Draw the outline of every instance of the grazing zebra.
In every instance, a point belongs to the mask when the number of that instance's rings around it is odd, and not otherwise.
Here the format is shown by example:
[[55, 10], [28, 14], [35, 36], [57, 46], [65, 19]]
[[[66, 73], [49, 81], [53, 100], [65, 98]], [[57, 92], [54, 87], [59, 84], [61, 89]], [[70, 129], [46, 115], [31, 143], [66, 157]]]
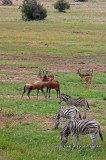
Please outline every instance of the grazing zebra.
[[90, 136], [92, 140], [92, 149], [96, 148], [97, 134], [99, 131], [99, 135], [102, 141], [103, 141], [103, 138], [100, 127], [97, 121], [93, 120], [86, 120], [88, 119], [84, 120], [86, 119], [81, 120], [77, 120], [75, 119], [74, 121], [70, 121], [70, 122], [66, 124], [62, 130], [61, 135], [61, 143], [63, 148], [67, 142], [69, 134], [71, 133], [72, 135], [73, 143], [74, 147], [78, 147], [79, 143], [78, 145], [79, 135], [83, 135], [90, 134]]
[[59, 101], [58, 102], [59, 104], [63, 101], [67, 103], [69, 105], [73, 105], [77, 107], [79, 106], [83, 108], [84, 109], [84, 113], [85, 113], [83, 117], [84, 118], [86, 118], [86, 109], [87, 111], [89, 107], [90, 108], [88, 103], [86, 99], [82, 97], [74, 98], [73, 98], [70, 96], [65, 94], [61, 94], [59, 97]]
[[76, 118], [77, 112], [79, 115], [80, 120], [81, 118], [81, 116], [79, 111], [75, 106], [71, 105], [70, 107], [66, 108], [67, 107], [63, 108], [59, 109], [59, 110], [56, 115], [55, 122], [55, 129], [58, 129], [60, 118], [62, 118], [62, 127], [63, 129], [64, 118], [68, 119], [73, 120]]

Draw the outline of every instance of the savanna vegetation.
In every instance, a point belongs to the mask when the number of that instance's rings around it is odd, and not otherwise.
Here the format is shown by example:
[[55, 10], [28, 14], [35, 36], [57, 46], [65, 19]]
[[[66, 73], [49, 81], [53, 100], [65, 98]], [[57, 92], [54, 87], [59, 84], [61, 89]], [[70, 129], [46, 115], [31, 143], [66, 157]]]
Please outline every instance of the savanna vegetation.
[[[70, 2], [70, 11], [60, 13], [54, 9], [54, 0], [41, 0], [39, 1], [47, 10], [48, 15], [45, 20], [39, 21], [23, 21], [22, 18], [20, 5], [22, 5], [21, 1], [13, 1], [13, 6], [0, 6], [0, 160], [55, 160], [70, 160], [95, 160], [106, 159], [106, 80], [106, 6], [106, 2], [102, 0], [101, 2], [97, 0], [89, 0], [86, 2], [81, 3], [73, 1]], [[61, 125], [58, 130], [54, 130], [54, 118], [56, 113], [59, 108], [66, 105], [65, 103], [59, 105], [56, 96], [56, 92], [52, 90], [50, 99], [45, 99], [45, 98], [41, 91], [37, 101], [36, 94], [36, 90], [31, 91], [31, 100], [28, 99], [27, 95], [24, 95], [22, 100], [21, 97], [25, 83], [31, 78], [36, 78], [37, 73], [42, 69], [51, 71], [54, 75], [56, 80], [60, 81], [60, 87], [61, 93], [65, 93], [76, 97], [81, 96], [87, 99], [90, 105], [90, 109], [87, 113], [87, 117], [91, 119], [95, 119], [99, 121], [103, 134], [104, 140], [102, 143], [98, 135], [98, 146], [95, 150], [91, 150], [89, 146], [91, 144], [91, 140], [89, 136], [81, 136], [80, 139], [81, 149], [72, 149], [72, 139], [70, 135], [67, 148], [60, 148], [60, 137]], [[86, 85], [82, 83], [80, 78], [77, 73], [78, 68], [82, 68], [82, 72], [93, 69], [93, 75], [92, 84]], [[81, 112], [83, 111], [79, 108]]]

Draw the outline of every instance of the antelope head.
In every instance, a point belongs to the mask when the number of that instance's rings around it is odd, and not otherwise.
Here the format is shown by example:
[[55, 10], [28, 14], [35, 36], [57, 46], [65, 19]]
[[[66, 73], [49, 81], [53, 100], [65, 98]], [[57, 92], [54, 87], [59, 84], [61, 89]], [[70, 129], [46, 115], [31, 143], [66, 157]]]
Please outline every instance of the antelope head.
[[77, 72], [77, 74], [80, 74], [81, 73], [81, 69], [78, 69]]

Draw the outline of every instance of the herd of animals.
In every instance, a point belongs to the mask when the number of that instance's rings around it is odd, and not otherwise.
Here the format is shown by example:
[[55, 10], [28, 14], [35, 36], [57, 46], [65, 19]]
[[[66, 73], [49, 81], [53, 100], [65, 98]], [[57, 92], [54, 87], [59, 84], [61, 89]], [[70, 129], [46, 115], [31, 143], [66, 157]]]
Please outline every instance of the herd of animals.
[[[31, 81], [31, 80], [25, 84], [23, 94], [22, 92], [22, 97], [27, 90], [28, 92], [27, 94], [30, 100], [30, 98], [29, 93], [30, 95], [31, 90], [37, 90], [37, 98], [40, 89], [46, 98], [50, 98], [50, 93], [51, 89], [55, 89], [57, 93], [58, 102], [59, 104], [63, 102], [62, 101], [66, 102], [67, 106], [68, 107], [63, 107], [60, 109], [58, 111], [55, 118], [55, 129], [59, 129], [58, 128], [60, 122], [60, 118], [62, 121], [61, 142], [61, 146], [64, 147], [66, 144], [68, 140], [68, 136], [71, 134], [72, 135], [73, 145], [75, 147], [79, 147], [79, 135], [83, 135], [90, 134], [90, 135], [92, 142], [91, 148], [94, 149], [97, 147], [97, 134], [99, 133], [100, 138], [103, 142], [103, 138], [99, 123], [95, 120], [92, 120], [86, 119], [86, 111], [90, 108], [88, 103], [86, 99], [82, 97], [74, 98], [73, 99], [70, 95], [64, 94], [60, 94], [60, 86], [59, 81], [55, 80], [54, 79], [54, 75], [52, 74], [48, 74], [48, 72], [46, 71], [40, 71], [38, 75], [38, 78], [39, 76], [40, 80], [35, 80], [35, 79]], [[85, 83], [86, 84], [91, 84], [92, 80], [92, 78], [93, 70], [88, 73], [84, 74], [82, 74], [80, 68], [77, 72], [80, 77]], [[84, 116], [82, 117], [77, 107], [79, 107], [79, 106], [83, 109], [84, 113]], [[43, 89], [43, 88], [47, 87], [46, 94]], [[79, 114], [79, 118], [77, 118], [77, 113]], [[64, 117], [66, 120], [65, 125], [64, 122]], [[49, 92], [49, 96], [48, 94]]]

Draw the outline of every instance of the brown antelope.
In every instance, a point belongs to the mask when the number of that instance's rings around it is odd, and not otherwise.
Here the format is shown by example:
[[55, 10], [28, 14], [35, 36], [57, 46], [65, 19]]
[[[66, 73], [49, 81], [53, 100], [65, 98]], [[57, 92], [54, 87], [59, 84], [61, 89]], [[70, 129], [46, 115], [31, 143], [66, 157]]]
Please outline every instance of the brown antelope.
[[[48, 73], [48, 71], [40, 71], [38, 75], [42, 81], [52, 81], [54, 79], [54, 75], [52, 74], [47, 75]], [[43, 73], [43, 77], [42, 74], [41, 73]]]
[[48, 74], [48, 71], [45, 72], [45, 74], [43, 70], [43, 76], [42, 76], [40, 71], [39, 76], [41, 78], [42, 82], [45, 81], [45, 82], [49, 82], [47, 85], [46, 98], [49, 91], [49, 95], [48, 98], [50, 98], [50, 93], [51, 89], [55, 89], [57, 93], [57, 99], [60, 94], [60, 86], [59, 81], [55, 80], [54, 79], [54, 75], [52, 74]]
[[92, 76], [88, 76], [84, 77], [85, 84], [88, 85], [86, 84], [91, 84], [92, 78]]
[[48, 98], [50, 98], [50, 93], [51, 89], [55, 89], [57, 93], [57, 99], [60, 95], [60, 86], [59, 81], [55, 80], [52, 80], [51, 82], [47, 84], [47, 87], [46, 98], [49, 90], [49, 94]]
[[88, 73], [83, 74], [81, 73], [81, 69], [78, 69], [77, 72], [81, 79], [85, 81], [86, 84], [91, 84], [92, 78], [93, 70]]
[[44, 93], [43, 88], [47, 87], [47, 86], [49, 82], [35, 81], [35, 80], [32, 82], [26, 83], [24, 87], [24, 92], [23, 90], [22, 96], [22, 98], [24, 94], [28, 89], [28, 93], [27, 94], [30, 100], [30, 96], [29, 95], [32, 90], [37, 90], [37, 99], [38, 97], [39, 90], [41, 90], [45, 97], [46, 99], [45, 91]]

